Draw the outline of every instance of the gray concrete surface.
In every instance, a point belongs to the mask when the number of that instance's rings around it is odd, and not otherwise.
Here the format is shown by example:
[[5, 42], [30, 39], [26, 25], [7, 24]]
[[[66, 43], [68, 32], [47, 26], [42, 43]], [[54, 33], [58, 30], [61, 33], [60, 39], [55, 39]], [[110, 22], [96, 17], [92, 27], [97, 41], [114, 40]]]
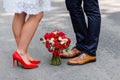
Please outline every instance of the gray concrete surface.
[[15, 40], [14, 39], [11, 28], [12, 18], [13, 20], [13, 14], [9, 14], [4, 11], [3, 7], [2, 0], [0, 0], [0, 80], [120, 80], [120, 51], [119, 53], [120, 47], [120, 0], [98, 0], [100, 1], [100, 5], [102, 16], [102, 23], [99, 46], [97, 53], [97, 62], [84, 65], [80, 66], [79, 65], [75, 66], [70, 66], [65, 63], [67, 63], [67, 59], [62, 59], [62, 64], [59, 66], [53, 66], [49, 64], [50, 58], [51, 60], [51, 55], [46, 49], [43, 44], [39, 41], [39, 38], [45, 33], [55, 29], [58, 29], [65, 32], [73, 41], [72, 42], [72, 46], [74, 46], [75, 41], [75, 37], [73, 31], [69, 16], [64, 3], [64, 0], [52, 0], [52, 11], [48, 12], [46, 12], [44, 18], [39, 26], [39, 27], [30, 45], [29, 50], [32, 56], [35, 58], [41, 59], [42, 62], [37, 69], [29, 69], [31, 70], [20, 68], [22, 67], [12, 67], [12, 61], [11, 56], [13, 52], [16, 48]]

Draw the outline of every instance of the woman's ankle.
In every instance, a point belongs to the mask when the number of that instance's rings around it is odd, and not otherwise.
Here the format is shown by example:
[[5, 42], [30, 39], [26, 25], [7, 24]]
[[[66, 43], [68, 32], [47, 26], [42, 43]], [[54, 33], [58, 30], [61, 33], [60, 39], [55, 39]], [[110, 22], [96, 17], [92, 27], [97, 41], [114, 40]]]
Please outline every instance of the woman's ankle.
[[27, 54], [27, 51], [20, 49], [15, 50], [21, 55], [23, 55]]

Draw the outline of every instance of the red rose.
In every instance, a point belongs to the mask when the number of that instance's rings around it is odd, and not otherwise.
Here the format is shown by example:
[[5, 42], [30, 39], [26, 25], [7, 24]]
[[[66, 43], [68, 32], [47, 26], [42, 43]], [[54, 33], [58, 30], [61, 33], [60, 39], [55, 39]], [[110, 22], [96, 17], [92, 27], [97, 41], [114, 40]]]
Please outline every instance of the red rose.
[[44, 36], [45, 39], [47, 40], [49, 37], [49, 33], [46, 33]]
[[62, 37], [61, 35], [62, 39], [64, 39], [66, 38], [66, 35], [63, 35]]
[[56, 34], [50, 33], [49, 34], [49, 38], [53, 38], [55, 35]]
[[41, 38], [40, 37], [40, 41], [43, 41], [45, 39]]
[[60, 33], [57, 35], [62, 36], [64, 36], [66, 34], [62, 32], [58, 32]]
[[50, 44], [47, 40], [46, 44], [46, 48], [50, 48]]
[[70, 38], [66, 38], [69, 40], [66, 42], [70, 43], [71, 41], [71, 39]]
[[65, 49], [69, 46], [64, 43], [63, 45], [62, 45], [64, 49]]
[[48, 50], [49, 52], [53, 52], [53, 49], [52, 51], [49, 47]]

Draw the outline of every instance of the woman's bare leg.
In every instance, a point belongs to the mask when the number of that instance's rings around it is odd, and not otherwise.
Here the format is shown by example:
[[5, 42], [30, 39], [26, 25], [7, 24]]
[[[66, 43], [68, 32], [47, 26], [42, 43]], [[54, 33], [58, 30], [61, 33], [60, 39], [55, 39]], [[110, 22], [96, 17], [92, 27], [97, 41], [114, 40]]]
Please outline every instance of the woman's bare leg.
[[12, 25], [12, 27], [13, 32], [16, 42], [18, 48], [18, 46], [21, 34], [21, 29], [22, 31], [23, 26], [25, 23], [26, 13], [22, 12], [24, 13], [15, 13]]
[[24, 61], [26, 61], [26, 63], [30, 63], [27, 57], [26, 56], [28, 52], [27, 53], [28, 47], [32, 39], [39, 24], [39, 23], [41, 20], [43, 16], [43, 12], [42, 12], [36, 15], [30, 15], [26, 22], [23, 26], [21, 33], [21, 36], [19, 42], [17, 51], [19, 52]]
[[[18, 47], [19, 42], [21, 35], [21, 33], [24, 23], [25, 25], [26, 13], [22, 12], [24, 13], [15, 13], [15, 15], [13, 21], [12, 28], [14, 36], [16, 41], [17, 47]], [[28, 60], [29, 59], [30, 60], [34, 60], [30, 55], [27, 51]]]

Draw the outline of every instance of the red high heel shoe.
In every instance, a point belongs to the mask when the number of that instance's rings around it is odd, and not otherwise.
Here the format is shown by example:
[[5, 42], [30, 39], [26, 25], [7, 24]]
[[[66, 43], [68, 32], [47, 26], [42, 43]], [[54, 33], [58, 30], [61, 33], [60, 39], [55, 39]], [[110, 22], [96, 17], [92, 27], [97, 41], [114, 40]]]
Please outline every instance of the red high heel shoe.
[[24, 69], [25, 68], [29, 69], [36, 68], [39, 66], [36, 64], [32, 64], [34, 63], [28, 64], [26, 64], [16, 50], [13, 54], [13, 66], [15, 66], [15, 61], [20, 62]]
[[42, 61], [38, 60], [34, 59], [36, 60], [29, 60], [31, 63], [36, 64], [40, 63]]

